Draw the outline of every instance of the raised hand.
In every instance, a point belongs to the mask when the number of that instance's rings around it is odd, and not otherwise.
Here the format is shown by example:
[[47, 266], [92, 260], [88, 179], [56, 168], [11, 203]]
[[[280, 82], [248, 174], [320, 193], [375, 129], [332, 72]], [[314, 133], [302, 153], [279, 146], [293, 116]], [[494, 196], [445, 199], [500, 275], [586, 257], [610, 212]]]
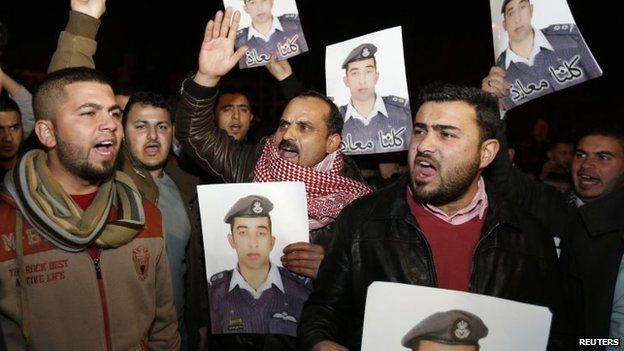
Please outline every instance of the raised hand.
[[194, 79], [198, 84], [210, 87], [215, 87], [218, 83], [221, 77], [228, 73], [237, 63], [248, 49], [246, 45], [241, 46], [238, 50], [234, 51], [234, 45], [240, 19], [240, 14], [237, 10], [234, 14], [231, 7], [227, 7], [225, 13], [218, 11], [213, 20], [210, 20], [207, 24], [198, 60], [199, 69]]
[[105, 7], [106, 0], [71, 0], [71, 9], [77, 12], [80, 12], [95, 18], [99, 19], [106, 9], [106, 5]]
[[492, 66], [488, 74], [482, 81], [482, 90], [490, 93], [496, 96], [499, 100], [499, 105], [502, 110], [502, 99], [509, 95], [511, 85], [509, 83], [506, 79], [506, 74], [505, 70], [497, 66]]

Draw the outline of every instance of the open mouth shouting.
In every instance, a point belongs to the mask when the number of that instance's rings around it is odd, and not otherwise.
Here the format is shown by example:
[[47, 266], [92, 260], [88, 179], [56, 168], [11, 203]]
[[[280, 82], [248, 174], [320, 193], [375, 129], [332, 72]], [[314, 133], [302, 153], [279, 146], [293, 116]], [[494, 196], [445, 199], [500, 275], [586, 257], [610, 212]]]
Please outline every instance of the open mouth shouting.
[[158, 155], [161, 147], [159, 143], [150, 143], [146, 145], [144, 149], [146, 154], [149, 156], [153, 156]]
[[237, 135], [241, 132], [241, 124], [237, 122], [232, 122], [234, 123], [229, 124], [227, 128], [230, 132], [231, 133]]
[[579, 187], [584, 188], [582, 189], [587, 189], [597, 185], [601, 182], [601, 180], [599, 176], [593, 172], [585, 170], [584, 170], [577, 172], [578, 183]]
[[428, 181], [437, 174], [439, 166], [436, 162], [429, 157], [417, 156], [414, 161], [413, 174], [414, 180], [421, 181]]
[[294, 163], [296, 163], [296, 159], [299, 155], [299, 151], [297, 146], [293, 143], [287, 140], [283, 140], [279, 143], [278, 148], [278, 153], [280, 157]]
[[106, 158], [114, 158], [116, 154], [116, 144], [114, 139], [108, 139], [97, 142], [94, 147], [96, 151], [99, 155], [103, 156]]

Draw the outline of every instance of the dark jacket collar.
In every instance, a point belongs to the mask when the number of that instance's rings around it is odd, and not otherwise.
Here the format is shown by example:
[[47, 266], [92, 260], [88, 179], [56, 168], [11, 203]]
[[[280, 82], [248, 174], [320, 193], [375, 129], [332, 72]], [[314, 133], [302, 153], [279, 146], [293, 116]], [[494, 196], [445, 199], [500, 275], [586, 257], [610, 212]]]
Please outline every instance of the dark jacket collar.
[[[406, 174], [387, 187], [379, 190], [375, 194], [377, 195], [375, 204], [371, 206], [367, 217], [373, 220], [398, 219], [404, 219], [413, 218], [409, 209], [406, 198], [406, 191], [408, 184], [408, 175]], [[497, 194], [491, 184], [486, 181], [486, 193], [488, 197], [488, 211], [487, 211], [485, 228], [489, 228], [498, 223], [503, 223], [508, 224], [518, 229], [521, 228], [521, 222], [515, 209], [503, 198]]]
[[590, 236], [597, 236], [606, 234], [612, 232], [624, 230], [624, 216], [621, 211], [624, 207], [624, 187], [620, 187], [604, 197], [588, 203], [578, 208], [579, 212]]

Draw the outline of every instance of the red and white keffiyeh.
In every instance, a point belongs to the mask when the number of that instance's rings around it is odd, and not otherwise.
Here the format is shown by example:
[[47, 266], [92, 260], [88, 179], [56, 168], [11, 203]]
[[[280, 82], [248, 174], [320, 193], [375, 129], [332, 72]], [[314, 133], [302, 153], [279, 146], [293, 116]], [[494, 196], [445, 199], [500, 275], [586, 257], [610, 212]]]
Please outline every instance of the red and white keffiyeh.
[[254, 171], [254, 182], [300, 181], [305, 183], [307, 198], [309, 224], [311, 230], [320, 228], [332, 222], [338, 215], [343, 208], [356, 199], [372, 191], [362, 183], [340, 175], [344, 167], [344, 160], [340, 151], [330, 154], [315, 168], [306, 167], [294, 164], [279, 157], [274, 141], [271, 136], [266, 142], [261, 156]]

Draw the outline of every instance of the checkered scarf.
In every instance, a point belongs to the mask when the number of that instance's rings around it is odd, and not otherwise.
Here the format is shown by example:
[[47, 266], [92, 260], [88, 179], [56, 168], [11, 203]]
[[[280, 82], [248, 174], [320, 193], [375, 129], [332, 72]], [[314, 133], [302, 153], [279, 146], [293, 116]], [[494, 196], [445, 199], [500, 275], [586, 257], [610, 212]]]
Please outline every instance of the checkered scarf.
[[261, 156], [254, 171], [254, 182], [300, 181], [305, 183], [310, 230], [321, 228], [332, 222], [338, 215], [342, 209], [354, 200], [370, 192], [369, 188], [362, 183], [340, 175], [344, 167], [344, 160], [340, 151], [330, 154], [314, 168], [306, 167], [294, 164], [279, 157], [273, 137], [268, 137]]

